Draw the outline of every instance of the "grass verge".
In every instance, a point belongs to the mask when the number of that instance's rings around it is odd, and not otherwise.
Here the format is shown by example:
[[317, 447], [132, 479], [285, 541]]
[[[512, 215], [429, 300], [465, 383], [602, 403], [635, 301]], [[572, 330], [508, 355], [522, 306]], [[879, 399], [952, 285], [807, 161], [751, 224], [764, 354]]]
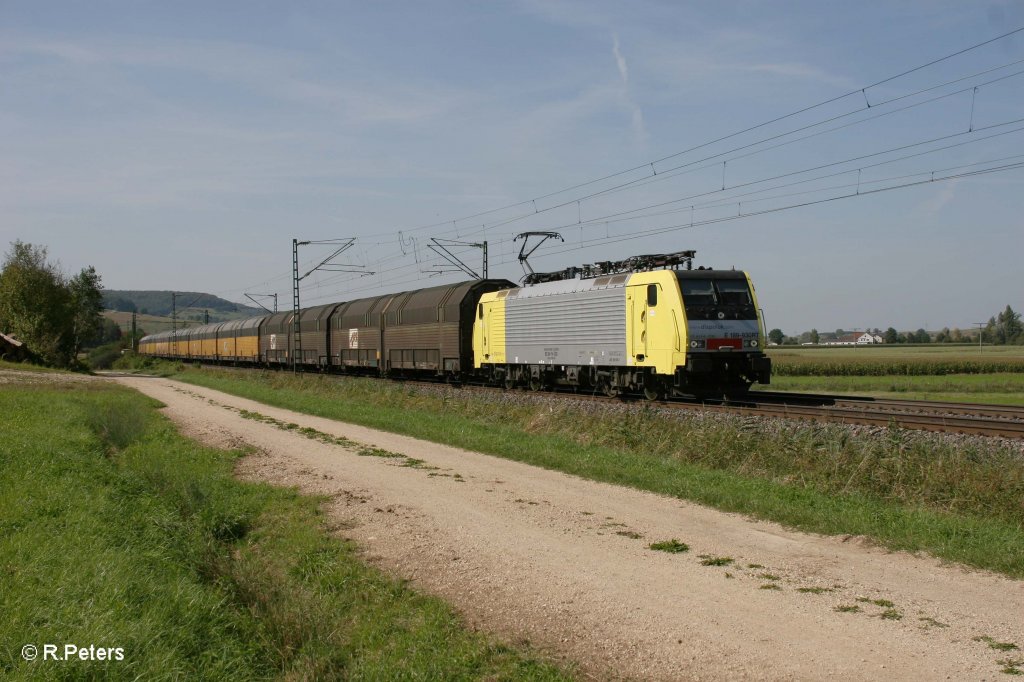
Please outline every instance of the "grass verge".
[[[327, 536], [319, 509], [321, 500], [265, 485], [238, 482], [231, 475], [238, 453], [201, 447], [179, 435], [154, 409], [155, 403], [134, 392], [98, 383], [70, 386], [7, 385], [0, 393], [0, 456], [0, 613], [0, 677], [7, 679], [453, 679], [566, 679], [562, 672], [525, 651], [515, 650], [467, 631], [442, 600], [421, 596], [359, 561], [354, 545]], [[24, 661], [22, 646], [52, 644], [123, 648], [122, 661]]]
[[585, 407], [571, 401], [537, 402], [517, 399], [516, 394], [489, 394], [434, 390], [382, 381], [299, 376], [278, 373], [190, 370], [178, 376], [184, 380], [297, 411], [378, 428], [520, 461], [592, 479], [662, 493], [820, 533], [866, 536], [891, 549], [928, 552], [947, 559], [1024, 578], [1024, 459], [1018, 449], [982, 441], [956, 442], [931, 434], [890, 429], [856, 432], [841, 426], [765, 421], [705, 413], [664, 415], [650, 408], [613, 404]]

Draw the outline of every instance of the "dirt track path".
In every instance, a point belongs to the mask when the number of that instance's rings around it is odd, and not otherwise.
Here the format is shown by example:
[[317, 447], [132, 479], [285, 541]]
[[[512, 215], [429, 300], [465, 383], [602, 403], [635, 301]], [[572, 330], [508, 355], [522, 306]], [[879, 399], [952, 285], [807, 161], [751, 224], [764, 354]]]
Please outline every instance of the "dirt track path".
[[[527, 640], [576, 663], [596, 678], [685, 679], [1006, 679], [997, 660], [1024, 658], [1022, 651], [996, 651], [978, 636], [1024, 646], [1024, 583], [920, 558], [878, 550], [858, 541], [809, 535], [649, 493], [589, 481], [501, 459], [271, 407], [207, 389], [162, 379], [133, 377], [117, 379], [167, 404], [165, 412], [188, 435], [217, 446], [254, 445], [259, 452], [241, 462], [240, 475], [331, 496], [327, 511], [373, 562], [454, 604], [471, 624], [516, 641]], [[281, 426], [292, 423], [414, 458], [361, 456], [350, 447], [323, 443]], [[691, 546], [689, 553], [671, 554], [649, 550], [648, 543], [677, 537]], [[858, 599], [890, 600], [902, 619], [882, 619], [886, 607]], [[731, 566], [705, 566], [698, 555], [731, 557]], [[241, 417], [242, 409], [281, 421], [281, 425]], [[859, 606], [859, 612], [836, 612], [839, 605]], [[817, 593], [798, 588], [825, 588]]]

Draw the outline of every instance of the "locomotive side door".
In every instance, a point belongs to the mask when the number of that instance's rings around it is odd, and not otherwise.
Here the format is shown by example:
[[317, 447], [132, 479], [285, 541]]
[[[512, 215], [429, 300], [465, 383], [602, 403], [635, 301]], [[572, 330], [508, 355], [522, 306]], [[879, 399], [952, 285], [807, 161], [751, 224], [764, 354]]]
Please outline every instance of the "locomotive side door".
[[628, 286], [626, 294], [627, 312], [627, 351], [633, 361], [629, 364], [643, 363], [647, 355], [647, 324], [648, 308], [645, 286]]

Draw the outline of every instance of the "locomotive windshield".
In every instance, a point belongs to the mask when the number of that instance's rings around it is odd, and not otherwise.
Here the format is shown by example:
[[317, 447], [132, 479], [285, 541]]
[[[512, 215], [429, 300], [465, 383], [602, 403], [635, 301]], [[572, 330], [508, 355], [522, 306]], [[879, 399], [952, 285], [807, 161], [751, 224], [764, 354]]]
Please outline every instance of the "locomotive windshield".
[[680, 285], [683, 298], [687, 306], [694, 305], [714, 305], [718, 302], [713, 284], [710, 279], [690, 279], [680, 281]]
[[756, 319], [756, 313], [746, 277], [741, 272], [727, 271], [720, 272], [710, 271], [678, 271], [677, 275], [687, 316], [696, 319], [710, 319], [718, 316], [719, 311], [725, 313], [727, 319]]

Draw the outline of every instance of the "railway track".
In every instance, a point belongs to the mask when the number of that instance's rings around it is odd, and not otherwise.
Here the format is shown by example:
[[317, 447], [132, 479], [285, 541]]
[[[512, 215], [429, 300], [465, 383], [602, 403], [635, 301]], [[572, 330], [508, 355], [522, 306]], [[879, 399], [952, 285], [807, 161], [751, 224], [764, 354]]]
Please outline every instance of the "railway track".
[[826, 422], [882, 426], [895, 426], [911, 429], [1024, 439], [1024, 408], [1012, 406], [903, 400], [878, 398], [753, 391], [745, 401], [702, 403], [669, 400], [666, 404], [684, 408], [711, 409], [740, 414]]
[[[1024, 407], [999, 405], [905, 400], [855, 396], [761, 391], [754, 390], [742, 400], [705, 400], [673, 399], [658, 401], [658, 406], [688, 410], [708, 410], [741, 415], [848, 424], [901, 427], [908, 429], [1020, 439], [1024, 439]], [[583, 400], [612, 400], [604, 396], [563, 391], [556, 391], [555, 395]], [[465, 385], [462, 390], [505, 390], [500, 388], [480, 385]], [[244, 369], [204, 364], [200, 366], [224, 369]], [[623, 396], [627, 400], [644, 400], [639, 396]]]

